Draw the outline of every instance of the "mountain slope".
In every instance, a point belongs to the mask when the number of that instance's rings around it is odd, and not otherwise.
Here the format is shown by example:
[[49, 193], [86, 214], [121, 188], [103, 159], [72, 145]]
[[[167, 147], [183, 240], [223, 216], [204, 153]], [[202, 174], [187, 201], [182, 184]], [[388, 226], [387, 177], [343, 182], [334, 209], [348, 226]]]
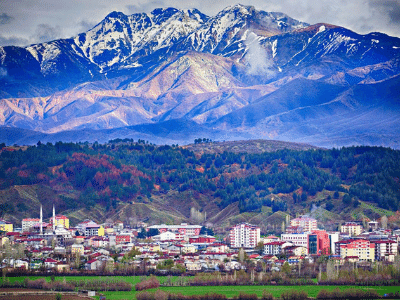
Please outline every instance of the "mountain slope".
[[[101, 130], [116, 129], [112, 133], [103, 131], [98, 133], [99, 139], [129, 132], [136, 137], [138, 133], [122, 127], [159, 123], [161, 128], [169, 125], [166, 121], [188, 122], [188, 126], [195, 128], [191, 122], [200, 124], [197, 137], [206, 134], [214, 139], [227, 140], [238, 138], [260, 138], [289, 139], [323, 146], [361, 144], [400, 146], [396, 139], [399, 114], [397, 107], [400, 97], [395, 86], [400, 72], [400, 39], [379, 33], [360, 35], [337, 25], [323, 24], [308, 25], [280, 13], [259, 11], [250, 6], [234, 5], [223, 10], [215, 16], [209, 17], [197, 10], [157, 9], [148, 14], [134, 14], [129, 16], [113, 11], [95, 27], [75, 37], [25, 47], [0, 47], [0, 124], [53, 134], [74, 130], [76, 142], [95, 135], [87, 135], [88, 129]], [[171, 134], [179, 142], [189, 143], [196, 134], [194, 129], [189, 137], [185, 132]], [[152, 132], [153, 140], [166, 139]], [[366, 121], [375, 114], [374, 123]]]

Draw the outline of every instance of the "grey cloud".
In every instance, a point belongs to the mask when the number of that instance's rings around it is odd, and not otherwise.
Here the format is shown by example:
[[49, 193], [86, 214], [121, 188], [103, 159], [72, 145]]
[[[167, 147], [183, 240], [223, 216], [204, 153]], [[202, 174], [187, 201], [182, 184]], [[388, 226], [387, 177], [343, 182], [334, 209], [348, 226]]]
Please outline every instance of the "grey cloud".
[[59, 25], [54, 27], [48, 24], [39, 24], [36, 29], [34, 34], [32, 37], [35, 41], [44, 42], [46, 42], [54, 40], [60, 38], [62, 35], [62, 31]]
[[24, 38], [13, 36], [9, 37], [1, 36], [0, 34], [0, 46], [26, 46], [30, 44], [29, 40], [28, 40]]
[[3, 25], [11, 23], [11, 22], [14, 18], [11, 16], [5, 13], [1, 13], [3, 14], [0, 14], [0, 25]]
[[154, 0], [156, 1], [152, 1], [141, 3], [139, 3], [131, 5], [127, 5], [126, 7], [129, 13], [132, 14], [144, 12], [150, 12], [156, 8], [162, 8], [167, 6], [164, 1], [160, 0]]
[[400, 23], [400, 2], [398, 1], [394, 1], [370, 0], [370, 2], [369, 6], [372, 7], [376, 7], [388, 15], [390, 21], [396, 23]]
[[87, 32], [85, 31], [92, 29], [96, 24], [97, 26], [98, 22], [91, 22], [83, 20], [78, 23], [79, 27], [79, 32]]

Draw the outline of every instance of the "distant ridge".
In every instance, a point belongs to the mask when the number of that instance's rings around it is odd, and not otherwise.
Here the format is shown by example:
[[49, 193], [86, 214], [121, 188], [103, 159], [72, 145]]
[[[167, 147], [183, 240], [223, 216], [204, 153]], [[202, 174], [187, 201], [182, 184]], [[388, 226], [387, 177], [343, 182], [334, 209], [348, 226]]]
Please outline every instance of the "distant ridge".
[[149, 13], [126, 15], [120, 12], [112, 12], [91, 29], [74, 37], [23, 47], [8, 46], [0, 48], [0, 125], [28, 130], [15, 137], [11, 137], [9, 128], [0, 129], [0, 134], [9, 143], [34, 143], [36, 139], [75, 141], [105, 142], [110, 139], [127, 137], [136, 139], [143, 138], [155, 143], [186, 144], [201, 136], [220, 141], [259, 139], [290, 141], [325, 147], [361, 145], [400, 147], [400, 39], [380, 33], [361, 35], [338, 25], [322, 23], [310, 25], [278, 12], [264, 12], [253, 7], [238, 4], [226, 8], [211, 18], [195, 9], [158, 8]]

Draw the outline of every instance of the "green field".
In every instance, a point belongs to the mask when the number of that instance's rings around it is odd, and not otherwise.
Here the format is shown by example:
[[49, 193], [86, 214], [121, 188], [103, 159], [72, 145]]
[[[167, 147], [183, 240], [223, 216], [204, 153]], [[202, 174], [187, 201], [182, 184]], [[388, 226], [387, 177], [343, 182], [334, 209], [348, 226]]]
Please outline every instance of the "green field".
[[[198, 295], [210, 293], [224, 294], [229, 298], [239, 295], [239, 293], [255, 294], [259, 297], [261, 297], [264, 290], [272, 293], [274, 297], [280, 297], [282, 293], [289, 290], [306, 291], [310, 297], [316, 297], [319, 291], [324, 289], [329, 291], [339, 287], [335, 286], [200, 286], [198, 287], [161, 287], [160, 290], [173, 293], [180, 293], [186, 295]], [[400, 291], [400, 287], [396, 286], [392, 287], [364, 287], [344, 286], [340, 286], [340, 290], [355, 288], [365, 290], [376, 290], [381, 295], [388, 293], [395, 293], [396, 291]], [[107, 299], [116, 300], [128, 299], [127, 300], [135, 299], [136, 292], [103, 292]]]
[[[280, 297], [282, 293], [289, 290], [306, 291], [310, 297], [316, 297], [319, 291], [323, 289], [328, 290], [332, 290], [336, 288], [342, 289], [349, 289], [353, 288], [365, 290], [376, 290], [378, 294], [383, 295], [387, 293], [395, 293], [396, 291], [400, 291], [400, 286], [381, 286], [367, 287], [363, 286], [358, 287], [350, 286], [320, 286], [314, 285], [316, 286], [206, 286], [184, 287], [160, 287], [160, 290], [172, 293], [180, 293], [186, 295], [197, 295], [210, 293], [224, 294], [229, 298], [240, 295], [238, 293], [256, 294], [260, 298], [264, 290], [265, 290], [273, 294], [274, 297]], [[132, 284], [133, 288], [143, 277], [139, 276], [124, 276], [106, 277], [96, 276], [90, 277], [74, 276], [66, 277], [56, 277], [55, 280], [63, 280], [64, 278], [68, 281], [73, 280], [110, 279], [123, 280]], [[107, 299], [116, 300], [128, 299], [127, 300], [135, 299], [136, 292], [134, 290], [130, 292], [98, 292], [106, 296]], [[8, 277], [9, 281], [22, 281], [27, 277]], [[162, 283], [168, 280], [168, 277], [159, 276], [158, 280]], [[180, 277], [171, 277], [171, 281], [176, 281]], [[43, 277], [29, 277], [32, 280], [38, 279]], [[51, 277], [44, 277], [46, 280], [50, 281]]]

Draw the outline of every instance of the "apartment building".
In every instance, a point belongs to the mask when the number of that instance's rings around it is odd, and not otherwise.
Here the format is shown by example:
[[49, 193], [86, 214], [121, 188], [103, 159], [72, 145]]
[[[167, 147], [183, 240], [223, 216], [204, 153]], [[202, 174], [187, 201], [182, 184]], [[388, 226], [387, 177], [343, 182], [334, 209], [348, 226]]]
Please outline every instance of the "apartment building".
[[339, 255], [343, 259], [349, 258], [349, 257], [353, 258], [357, 258], [358, 261], [371, 261], [371, 262], [375, 261], [375, 244], [370, 242], [369, 240], [361, 239], [351, 239], [347, 240], [344, 240], [336, 242], [336, 254]]
[[303, 217], [293, 219], [290, 221], [290, 225], [293, 227], [298, 227], [302, 228], [302, 232], [310, 232], [314, 230], [317, 230], [317, 220], [313, 218], [304, 216], [301, 216]]
[[242, 223], [232, 227], [229, 234], [230, 246], [233, 248], [255, 248], [260, 240], [260, 227], [246, 223]]
[[341, 226], [341, 233], [344, 233], [349, 235], [350, 236], [356, 236], [360, 235], [363, 231], [363, 229], [362, 225], [355, 222], [346, 222], [345, 224]]

